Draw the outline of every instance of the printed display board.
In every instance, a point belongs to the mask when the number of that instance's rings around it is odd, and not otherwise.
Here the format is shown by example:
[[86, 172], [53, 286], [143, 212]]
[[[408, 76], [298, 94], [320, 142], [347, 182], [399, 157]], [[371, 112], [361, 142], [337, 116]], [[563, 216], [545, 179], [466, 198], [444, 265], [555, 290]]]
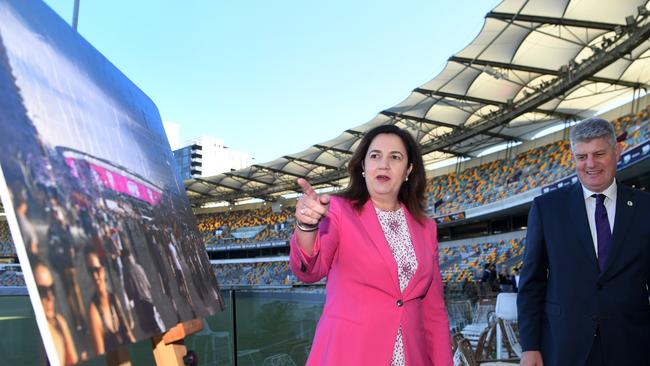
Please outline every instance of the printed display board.
[[8, 220], [44, 344], [51, 364], [74, 364], [164, 331], [183, 321], [210, 315], [222, 309], [222, 299], [182, 183], [175, 173], [172, 155], [157, 108], [151, 100], [113, 65], [40, 0], [0, 1], [0, 189]]

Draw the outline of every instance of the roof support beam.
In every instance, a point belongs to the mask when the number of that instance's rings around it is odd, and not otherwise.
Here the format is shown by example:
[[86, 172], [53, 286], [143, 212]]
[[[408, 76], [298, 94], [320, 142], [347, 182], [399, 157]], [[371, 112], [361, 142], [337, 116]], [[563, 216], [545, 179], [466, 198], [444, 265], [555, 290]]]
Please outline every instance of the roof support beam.
[[437, 96], [445, 98], [451, 98], [460, 100], [464, 100], [478, 103], [482, 104], [499, 106], [506, 105], [506, 103], [499, 101], [487, 99], [465, 95], [458, 94], [432, 90], [420, 88], [417, 88], [413, 91], [431, 97]]
[[576, 114], [566, 113], [554, 110], [551, 111], [537, 108], [535, 108], [530, 112], [534, 112], [544, 114], [551, 116], [554, 116], [564, 120], [567, 120], [576, 121], [584, 118], [578, 114]]
[[[449, 98], [452, 98], [460, 100], [466, 100], [478, 103], [489, 105], [493, 105], [501, 107], [505, 107], [508, 106], [508, 103], [476, 97], [465, 95], [444, 92], [436, 91], [420, 88], [416, 88], [414, 91], [431, 97], [438, 96]], [[531, 111], [543, 114], [552, 115], [564, 119], [569, 120], [573, 120], [581, 118], [579, 115], [570, 114], [556, 111], [550, 111], [538, 108]]]
[[432, 120], [420, 117], [410, 116], [405, 114], [392, 112], [388, 111], [382, 111], [381, 114], [385, 115], [392, 118], [401, 119], [409, 119], [415, 121], [437, 126], [441, 127], [445, 127], [458, 130], [459, 126], [452, 124], [444, 122]]
[[238, 180], [240, 179], [246, 181], [250, 181], [262, 184], [269, 186], [273, 184], [268, 182], [267, 182], [251, 177], [247, 177], [238, 175], [231, 172], [227, 172], [223, 174]]
[[205, 179], [201, 178], [193, 178], [197, 181], [205, 184], [210, 185], [217, 187], [221, 187], [231, 189], [237, 191], [242, 191], [241, 189], [220, 183], [209, 181]]
[[190, 187], [186, 187], [186, 190], [193, 192], [209, 199], [212, 198], [216, 198], [216, 196], [212, 195], [202, 192], [199, 191], [191, 188]]
[[339, 153], [348, 155], [352, 155], [352, 153], [351, 151], [333, 147], [329, 147], [324, 145], [318, 144], [314, 145], [314, 147], [315, 147], [322, 150], [323, 151], [331, 150]]
[[[559, 75], [559, 71], [555, 70], [529, 66], [501, 62], [467, 58], [455, 56], [451, 56], [448, 60], [467, 65], [489, 66], [518, 71], [557, 76]], [[646, 86], [640, 83], [635, 83], [626, 81], [607, 78], [592, 76], [586, 78], [586, 80], [624, 86], [634, 88], [641, 88]]]
[[[451, 124], [419, 117], [410, 116], [399, 113], [384, 111], [380, 112], [388, 117], [407, 119], [428, 124], [432, 124], [438, 126], [451, 128], [455, 130], [459, 130], [463, 128], [456, 125]], [[490, 132], [485, 132], [481, 134], [488, 136], [505, 140], [510, 141], [521, 141], [517, 138], [512, 136], [496, 133]], [[437, 149], [438, 152], [443, 150]]]
[[351, 129], [349, 129], [345, 131], [345, 132], [350, 134], [359, 138], [362, 138], [364, 134], [363, 132], [358, 131]]
[[288, 160], [297, 161], [315, 166], [326, 167], [324, 168], [331, 169], [338, 169], [338, 167], [326, 164], [308, 160], [290, 156], [286, 155], [282, 157]]
[[614, 29], [618, 24], [587, 21], [563, 18], [538, 16], [499, 12], [490, 12], [484, 17], [508, 21], [518, 21], [539, 23], [542, 24], [559, 25], [575, 27], [596, 29], [608, 31], [614, 31]]
[[292, 173], [282, 170], [255, 164], [257, 165], [253, 165], [253, 167], [255, 167], [259, 169], [264, 170], [270, 171], [275, 173], [288, 175], [293, 176], [299, 178], [304, 178], [302, 177], [304, 176], [293, 173]]

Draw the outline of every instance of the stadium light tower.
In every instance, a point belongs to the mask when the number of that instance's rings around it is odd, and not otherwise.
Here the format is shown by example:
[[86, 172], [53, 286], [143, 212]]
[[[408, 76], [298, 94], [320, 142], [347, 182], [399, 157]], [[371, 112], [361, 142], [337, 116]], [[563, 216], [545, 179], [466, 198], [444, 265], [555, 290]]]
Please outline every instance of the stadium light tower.
[[72, 24], [72, 28], [76, 31], [77, 31], [78, 25], [78, 20], [79, 10], [80, 0], [75, 0], [74, 3], [73, 17]]

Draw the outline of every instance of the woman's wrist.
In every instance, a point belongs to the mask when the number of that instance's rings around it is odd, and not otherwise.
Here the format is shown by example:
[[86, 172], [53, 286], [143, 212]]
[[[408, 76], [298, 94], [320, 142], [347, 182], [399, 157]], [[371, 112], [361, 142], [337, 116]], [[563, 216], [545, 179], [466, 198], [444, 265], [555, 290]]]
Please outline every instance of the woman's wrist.
[[315, 224], [309, 224], [303, 223], [298, 220], [296, 220], [296, 228], [304, 232], [312, 232], [318, 229], [319, 225], [319, 221]]

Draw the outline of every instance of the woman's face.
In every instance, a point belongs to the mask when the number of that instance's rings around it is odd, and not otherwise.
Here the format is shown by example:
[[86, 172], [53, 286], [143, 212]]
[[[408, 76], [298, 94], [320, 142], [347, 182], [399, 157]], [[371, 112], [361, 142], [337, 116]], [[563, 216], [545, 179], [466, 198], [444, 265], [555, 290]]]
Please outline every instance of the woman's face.
[[94, 253], [87, 256], [89, 270], [93, 281], [100, 293], [106, 292], [105, 271], [98, 256]]
[[55, 304], [53, 284], [53, 278], [49, 270], [45, 266], [41, 265], [37, 265], [34, 271], [34, 275], [41, 299], [46, 317], [50, 321], [54, 319], [56, 314], [55, 309]]
[[394, 134], [383, 133], [376, 136], [371, 143], [364, 159], [364, 163], [365, 179], [370, 198], [374, 200], [380, 200], [385, 202], [394, 200], [396, 204], [399, 191], [407, 176], [411, 171], [412, 167], [408, 160], [406, 149], [400, 137]]

